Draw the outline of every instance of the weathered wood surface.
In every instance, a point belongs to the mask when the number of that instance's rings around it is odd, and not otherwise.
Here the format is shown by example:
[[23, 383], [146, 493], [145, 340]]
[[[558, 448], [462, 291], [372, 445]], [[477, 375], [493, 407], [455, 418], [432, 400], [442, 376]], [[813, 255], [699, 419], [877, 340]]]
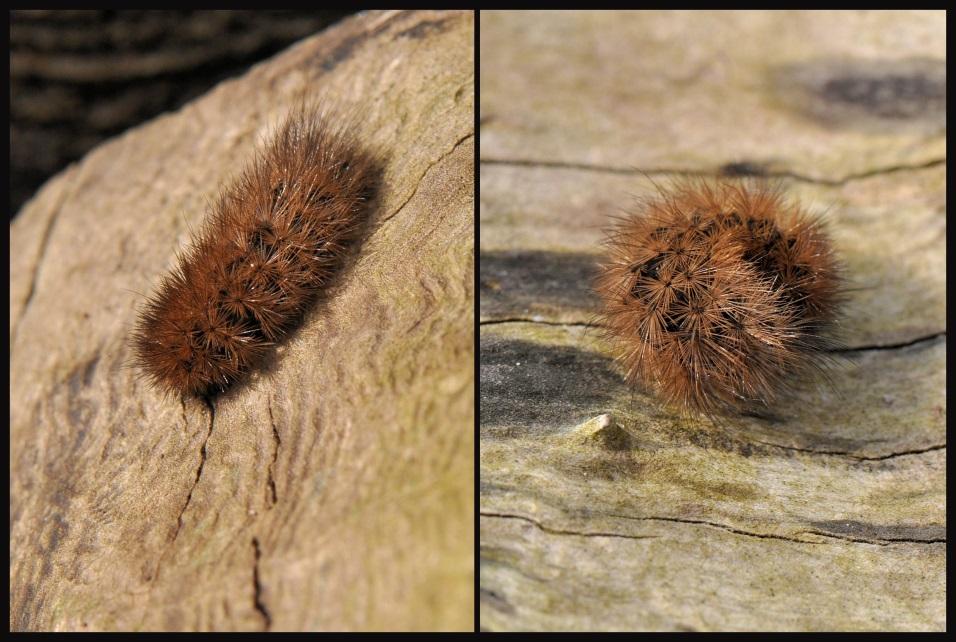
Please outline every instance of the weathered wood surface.
[[[186, 106], [102, 146], [46, 185], [11, 226], [11, 525], [10, 628], [16, 630], [472, 629], [474, 620], [473, 388], [474, 160], [473, 12], [364, 13], [300, 43]], [[218, 186], [251, 159], [253, 148], [303, 96], [320, 92], [357, 106], [359, 135], [387, 158], [371, 231], [333, 297], [315, 307], [266, 370], [209, 406], [165, 398], [145, 386], [130, 367], [127, 339], [138, 305], [200, 221]]]
[[[943, 13], [520, 13], [481, 12], [480, 382], [480, 620], [482, 629], [791, 630], [943, 630], [945, 611], [945, 19]], [[639, 391], [626, 389], [592, 320], [598, 302], [588, 289], [605, 223], [653, 185], [679, 172], [715, 174], [732, 161], [782, 178], [795, 196], [826, 217], [855, 291], [843, 326], [851, 360], [835, 372], [833, 389], [801, 389], [775, 409], [776, 419], [732, 418], [719, 425], [676, 416]]]

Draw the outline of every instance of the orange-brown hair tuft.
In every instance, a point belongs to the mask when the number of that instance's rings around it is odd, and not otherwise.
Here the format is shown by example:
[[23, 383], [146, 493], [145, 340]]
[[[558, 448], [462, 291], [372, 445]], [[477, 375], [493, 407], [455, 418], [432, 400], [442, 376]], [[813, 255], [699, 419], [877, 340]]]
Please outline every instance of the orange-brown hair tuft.
[[680, 408], [711, 414], [745, 411], [772, 403], [793, 375], [820, 368], [835, 343], [830, 333], [842, 301], [840, 266], [820, 221], [807, 214], [778, 187], [760, 181], [683, 179], [642, 202], [638, 211], [618, 221], [606, 240], [608, 255], [594, 286], [604, 303], [602, 321], [630, 383], [643, 383], [669, 403]]
[[377, 179], [373, 157], [361, 149], [347, 127], [335, 126], [315, 108], [299, 108], [288, 117], [271, 140], [239, 177], [222, 191], [211, 213], [173, 271], [166, 275], [140, 312], [133, 339], [137, 363], [152, 382], [164, 390], [188, 395], [205, 396], [225, 390], [262, 359], [265, 353], [295, 325], [310, 303], [326, 288], [341, 269], [347, 253], [360, 236]]

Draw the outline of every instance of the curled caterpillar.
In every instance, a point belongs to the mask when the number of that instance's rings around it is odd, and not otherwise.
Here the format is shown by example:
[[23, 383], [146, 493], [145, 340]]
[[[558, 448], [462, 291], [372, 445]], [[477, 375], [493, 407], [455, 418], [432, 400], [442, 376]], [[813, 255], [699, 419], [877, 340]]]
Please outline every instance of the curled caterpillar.
[[376, 182], [376, 164], [371, 154], [360, 148], [349, 127], [335, 124], [315, 107], [294, 110], [236, 180], [222, 190], [209, 215], [187, 249], [178, 258], [178, 266], [162, 278], [161, 284], [140, 310], [132, 341], [137, 363], [150, 380], [161, 389], [186, 395], [208, 396], [226, 389], [259, 363], [270, 348], [295, 326], [311, 302], [324, 291], [342, 268], [344, 258], [361, 235]]
[[594, 287], [604, 303], [601, 319], [631, 384], [642, 383], [673, 406], [710, 415], [753, 410], [755, 406], [768, 406], [797, 374], [822, 368], [836, 342], [831, 335], [842, 302], [841, 267], [820, 222], [784, 196], [780, 188], [763, 183], [734, 180], [683, 180], [642, 203], [639, 211], [620, 219], [607, 238], [608, 260], [602, 265]]

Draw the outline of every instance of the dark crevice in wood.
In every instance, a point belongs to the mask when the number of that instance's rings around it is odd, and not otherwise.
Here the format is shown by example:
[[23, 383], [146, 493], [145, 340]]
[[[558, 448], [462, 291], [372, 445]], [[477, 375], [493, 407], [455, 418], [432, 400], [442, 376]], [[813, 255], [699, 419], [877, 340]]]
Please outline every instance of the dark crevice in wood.
[[270, 398], [268, 407], [270, 423], [272, 430], [274, 446], [272, 459], [268, 471], [268, 483], [270, 491], [270, 497], [271, 499], [270, 508], [277, 503], [277, 493], [275, 479], [275, 468], [279, 449], [281, 442], [274, 419], [272, 409], [271, 399]]
[[209, 426], [207, 434], [201, 446], [200, 453], [200, 461], [196, 473], [195, 479], [184, 504], [179, 514], [177, 527], [172, 539], [171, 543], [175, 542], [183, 523], [183, 516], [190, 503], [194, 491], [199, 482], [207, 457], [206, 451], [208, 440], [212, 433], [215, 413], [213, 403], [207, 399], [204, 401], [210, 411]]
[[[636, 521], [660, 521], [708, 526], [721, 529], [735, 534], [764, 539], [775, 539], [804, 544], [822, 544], [824, 543], [773, 534], [751, 532], [714, 522], [682, 518], [653, 516], [647, 517], [637, 517], [622, 515], [607, 515], [612, 517]], [[546, 532], [559, 535], [598, 536], [614, 537], [630, 539], [641, 539], [654, 538], [659, 536], [632, 536], [615, 533], [584, 533], [572, 531], [552, 529], [543, 526], [535, 520], [522, 515], [481, 511], [479, 516], [506, 519], [515, 519], [531, 523]], [[945, 539], [884, 538], [879, 540], [859, 538], [816, 531], [800, 531], [810, 534], [851, 542], [882, 546], [886, 546], [896, 543], [917, 543], [921, 544], [946, 542]]]
[[885, 546], [896, 543], [911, 543], [922, 544], [945, 543], [947, 539], [940, 539], [936, 538], [928, 539], [900, 538], [884, 538], [877, 541], [861, 538], [856, 538], [819, 531], [813, 530], [806, 530], [801, 532], [814, 535], [847, 541]]
[[841, 456], [860, 461], [877, 461], [886, 460], [898, 457], [920, 454], [945, 449], [947, 444], [942, 444], [930, 446], [923, 448], [907, 450], [876, 456], [868, 456], [858, 455], [845, 451], [825, 451], [789, 446], [758, 440], [753, 440], [759, 443], [772, 447], [793, 451], [816, 455], [833, 456]]
[[[527, 159], [506, 159], [484, 158], [479, 160], [479, 164], [554, 169], [563, 169], [629, 175], [650, 175], [707, 176], [724, 176], [719, 167], [716, 171], [694, 171], [671, 168], [656, 168], [644, 170], [633, 167], [624, 167], [557, 161], [538, 161]], [[945, 159], [935, 159], [921, 164], [909, 165], [894, 165], [847, 175], [840, 179], [827, 179], [809, 176], [787, 171], [767, 171], [760, 175], [765, 178], [788, 178], [803, 182], [831, 186], [840, 186], [853, 181], [896, 172], [925, 169], [947, 164]]]
[[259, 566], [261, 555], [261, 551], [259, 542], [257, 538], [253, 538], [252, 543], [254, 554], [253, 581], [253, 589], [254, 607], [260, 614], [264, 623], [263, 631], [268, 631], [271, 627], [272, 619], [269, 611], [262, 599], [262, 589], [260, 581]]
[[532, 323], [555, 326], [582, 327], [602, 327], [595, 324], [584, 322], [563, 322], [517, 317], [506, 318], [485, 320], [478, 321], [480, 326], [489, 325], [493, 325], [509, 323]]
[[175, 530], [157, 566], [155, 576], [158, 580], [161, 563], [171, 549], [177, 539], [183, 525], [183, 516], [190, 504], [193, 493], [199, 482], [207, 458], [206, 447], [213, 430], [215, 411], [213, 403], [209, 398], [203, 398], [203, 402], [209, 410], [209, 427], [200, 449], [200, 460], [194, 481], [188, 493], [185, 501], [179, 513]]
[[[747, 536], [769, 539], [778, 539], [797, 543], [822, 544], [822, 542], [817, 542], [779, 535], [751, 532], [738, 529], [727, 525], [705, 520], [696, 520], [684, 518], [651, 516], [647, 517], [635, 517], [624, 515], [613, 515], [609, 517], [640, 521], [664, 521], [703, 525], [719, 528], [726, 531]], [[853, 537], [845, 534], [830, 533], [808, 530], [802, 532], [850, 542], [882, 546], [887, 546], [894, 543], [936, 543], [937, 539], [889, 538], [874, 538], [870, 539]]]
[[898, 349], [912, 346], [917, 344], [934, 340], [938, 338], [946, 336], [946, 330], [928, 335], [901, 342], [889, 344], [879, 344], [859, 346], [848, 347], [833, 349], [826, 351], [833, 353], [845, 353], [861, 351], [890, 350]]
[[436, 159], [428, 164], [428, 165], [415, 182], [415, 187], [406, 199], [396, 207], [394, 211], [383, 218], [382, 222], [389, 220], [400, 212], [412, 199], [416, 195], [421, 184], [432, 168], [456, 151], [459, 146], [467, 140], [474, 137], [474, 132], [472, 131], [458, 139], [451, 147], [448, 151], [442, 154]]
[[656, 538], [659, 536], [653, 535], [641, 536], [631, 535], [609, 532], [584, 532], [571, 530], [557, 529], [546, 526], [535, 520], [525, 516], [512, 514], [484, 512], [480, 512], [480, 516], [507, 519], [517, 519], [531, 524], [543, 531], [548, 533], [560, 535], [568, 535], [588, 537], [608, 537], [639, 540]]

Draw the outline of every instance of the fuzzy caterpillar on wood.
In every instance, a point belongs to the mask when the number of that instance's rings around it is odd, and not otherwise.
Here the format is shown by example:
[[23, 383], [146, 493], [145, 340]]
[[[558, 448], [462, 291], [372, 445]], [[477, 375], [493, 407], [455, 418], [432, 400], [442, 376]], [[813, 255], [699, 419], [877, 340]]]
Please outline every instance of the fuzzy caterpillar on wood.
[[811, 371], [822, 372], [837, 344], [832, 333], [845, 297], [841, 266], [820, 221], [785, 196], [781, 188], [758, 180], [680, 180], [640, 203], [639, 210], [619, 220], [606, 239], [608, 255], [594, 286], [604, 304], [601, 320], [631, 383], [643, 383], [673, 406], [710, 415], [767, 407], [790, 383], [792, 376]]
[[236, 179], [224, 186], [202, 225], [178, 259], [176, 267], [163, 277], [157, 289], [140, 309], [132, 340], [136, 363], [152, 383], [163, 390], [188, 396], [207, 396], [222, 392], [259, 364], [267, 352], [297, 324], [310, 304], [324, 292], [342, 269], [345, 258], [363, 234], [379, 173], [376, 158], [356, 140], [353, 129], [315, 105], [294, 109]]

